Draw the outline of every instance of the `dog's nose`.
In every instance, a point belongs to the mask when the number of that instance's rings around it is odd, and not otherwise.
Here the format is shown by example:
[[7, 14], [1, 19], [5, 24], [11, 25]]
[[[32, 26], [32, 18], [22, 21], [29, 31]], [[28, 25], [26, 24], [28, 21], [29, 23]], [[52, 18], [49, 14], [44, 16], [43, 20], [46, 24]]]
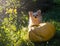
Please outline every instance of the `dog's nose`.
[[37, 16], [34, 17], [37, 18]]
[[37, 18], [37, 15], [32, 15], [36, 18]]

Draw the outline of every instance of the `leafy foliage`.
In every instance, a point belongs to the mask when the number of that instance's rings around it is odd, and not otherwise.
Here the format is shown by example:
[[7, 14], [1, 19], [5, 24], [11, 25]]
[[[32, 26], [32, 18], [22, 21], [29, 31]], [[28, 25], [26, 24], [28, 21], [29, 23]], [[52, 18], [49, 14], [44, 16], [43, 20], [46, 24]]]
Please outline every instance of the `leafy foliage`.
[[60, 4], [60, 0], [54, 0], [54, 3]]

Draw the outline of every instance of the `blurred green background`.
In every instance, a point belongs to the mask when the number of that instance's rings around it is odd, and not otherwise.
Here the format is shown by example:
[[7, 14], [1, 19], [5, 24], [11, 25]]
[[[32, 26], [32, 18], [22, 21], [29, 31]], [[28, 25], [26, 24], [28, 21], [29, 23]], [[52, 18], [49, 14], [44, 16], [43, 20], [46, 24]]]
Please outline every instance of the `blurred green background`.
[[[0, 46], [60, 46], [60, 0], [0, 0]], [[27, 40], [28, 36], [27, 37], [28, 33], [28, 27], [27, 29], [28, 25], [28, 17], [29, 19], [28, 15], [28, 11], [37, 11], [38, 10], [41, 9], [43, 18], [43, 22], [48, 22], [46, 21], [50, 22], [55, 25], [56, 29], [56, 33], [54, 37], [50, 40], [49, 40], [47, 44], [47, 42], [37, 43], [32, 42], [29, 40]]]

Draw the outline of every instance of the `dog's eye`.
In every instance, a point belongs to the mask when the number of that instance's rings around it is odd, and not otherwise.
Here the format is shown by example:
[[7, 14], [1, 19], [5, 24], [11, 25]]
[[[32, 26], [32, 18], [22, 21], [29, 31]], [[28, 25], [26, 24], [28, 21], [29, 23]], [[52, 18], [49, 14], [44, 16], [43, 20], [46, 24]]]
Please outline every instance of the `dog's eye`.
[[36, 16], [38, 16], [37, 14]]
[[39, 16], [37, 15], [32, 15], [35, 16]]

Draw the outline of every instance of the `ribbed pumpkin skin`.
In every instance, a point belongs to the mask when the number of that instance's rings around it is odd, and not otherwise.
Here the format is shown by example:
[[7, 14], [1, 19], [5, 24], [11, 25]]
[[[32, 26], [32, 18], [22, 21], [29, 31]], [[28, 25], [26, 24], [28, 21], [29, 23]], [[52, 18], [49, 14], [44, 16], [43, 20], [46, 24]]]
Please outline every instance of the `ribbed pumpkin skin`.
[[41, 23], [41, 25], [40, 23], [38, 27], [34, 27], [33, 25], [33, 28], [35, 28], [30, 31], [29, 32], [29, 39], [34, 42], [38, 42], [50, 40], [54, 35], [56, 30], [55, 29], [54, 25], [50, 23]]

